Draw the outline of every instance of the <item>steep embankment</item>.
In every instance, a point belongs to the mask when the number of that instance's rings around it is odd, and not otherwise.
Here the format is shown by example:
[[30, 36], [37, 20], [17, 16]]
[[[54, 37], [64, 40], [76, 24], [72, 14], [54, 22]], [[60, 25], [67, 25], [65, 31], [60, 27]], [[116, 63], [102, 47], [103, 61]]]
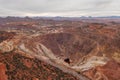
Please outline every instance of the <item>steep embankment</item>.
[[[0, 43], [0, 71], [1, 75], [0, 76], [0, 80], [29, 80], [51, 80], [53, 79], [58, 80], [56, 79], [61, 80], [79, 80], [79, 78], [77, 78], [74, 76], [68, 73], [64, 72], [58, 68], [51, 65], [47, 63], [46, 62], [39, 59], [38, 58], [37, 56], [36, 58], [34, 53], [32, 53], [32, 55], [28, 52], [26, 52], [26, 48], [24, 52], [24, 44], [19, 46], [23, 40], [23, 37], [24, 39], [25, 35], [17, 35], [13, 37], [12, 38], [12, 39], [7, 38], [7, 39]], [[23, 50], [20, 50], [22, 48]], [[7, 35], [6, 32], [5, 34]]]

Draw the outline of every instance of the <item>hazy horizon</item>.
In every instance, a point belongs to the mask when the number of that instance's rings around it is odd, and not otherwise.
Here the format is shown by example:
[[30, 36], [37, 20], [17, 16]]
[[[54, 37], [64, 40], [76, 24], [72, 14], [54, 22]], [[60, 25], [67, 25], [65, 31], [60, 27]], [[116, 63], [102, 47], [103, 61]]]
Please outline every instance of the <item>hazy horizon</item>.
[[120, 4], [120, 0], [98, 0], [100, 1], [96, 0], [60, 0], [62, 1], [58, 0], [50, 0], [52, 1], [44, 0], [18, 0], [20, 1], [16, 0], [0, 0], [0, 16], [42, 16], [53, 17], [57, 16], [68, 17], [72, 17], [89, 16], [94, 16], [92, 17], [99, 16], [120, 16], [119, 13], [120, 15], [120, 10], [119, 6], [120, 8], [119, 2]]

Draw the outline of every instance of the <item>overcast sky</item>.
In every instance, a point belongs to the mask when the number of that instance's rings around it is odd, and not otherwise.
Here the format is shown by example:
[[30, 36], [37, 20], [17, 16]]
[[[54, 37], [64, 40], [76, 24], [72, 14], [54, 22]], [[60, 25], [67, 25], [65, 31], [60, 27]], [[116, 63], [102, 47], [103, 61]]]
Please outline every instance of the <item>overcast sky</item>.
[[0, 0], [0, 16], [120, 16], [120, 0]]

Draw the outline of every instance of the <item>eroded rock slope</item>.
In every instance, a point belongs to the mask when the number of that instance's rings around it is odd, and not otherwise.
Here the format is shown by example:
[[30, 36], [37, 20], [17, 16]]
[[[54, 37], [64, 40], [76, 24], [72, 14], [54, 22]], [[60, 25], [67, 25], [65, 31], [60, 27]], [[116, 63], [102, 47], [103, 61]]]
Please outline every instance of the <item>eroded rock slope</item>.
[[[18, 24], [18, 22], [9, 23], [10, 26], [15, 25], [14, 29], [13, 27], [8, 30], [8, 28], [0, 32], [0, 70], [1, 68], [0, 74], [1, 72], [0, 80], [4, 79], [5, 80], [91, 80], [119, 80], [120, 78], [120, 28], [120, 24], [114, 24], [108, 23], [104, 24], [92, 23], [87, 23], [67, 21], [57, 21], [47, 20], [47, 22], [41, 21], [41, 23], [43, 27], [37, 23], [28, 21], [29, 22], [24, 23], [24, 22]], [[18, 27], [18, 26], [22, 26], [23, 27]], [[8, 26], [8, 24], [5, 25]], [[30, 28], [27, 27], [29, 26]]]

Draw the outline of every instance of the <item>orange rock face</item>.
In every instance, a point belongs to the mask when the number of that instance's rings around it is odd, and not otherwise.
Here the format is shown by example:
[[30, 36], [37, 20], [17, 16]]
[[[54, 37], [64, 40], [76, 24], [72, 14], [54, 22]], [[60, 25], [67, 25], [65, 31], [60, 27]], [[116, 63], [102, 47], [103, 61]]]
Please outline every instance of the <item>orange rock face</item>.
[[6, 78], [8, 78], [6, 74], [6, 65], [2, 63], [0, 63], [0, 80], [9, 80]]
[[92, 69], [85, 72], [84, 71], [84, 75], [85, 75], [91, 79], [94, 80], [119, 80], [120, 78], [120, 64], [112, 60], [110, 61], [106, 64], [107, 65], [97, 67]]

